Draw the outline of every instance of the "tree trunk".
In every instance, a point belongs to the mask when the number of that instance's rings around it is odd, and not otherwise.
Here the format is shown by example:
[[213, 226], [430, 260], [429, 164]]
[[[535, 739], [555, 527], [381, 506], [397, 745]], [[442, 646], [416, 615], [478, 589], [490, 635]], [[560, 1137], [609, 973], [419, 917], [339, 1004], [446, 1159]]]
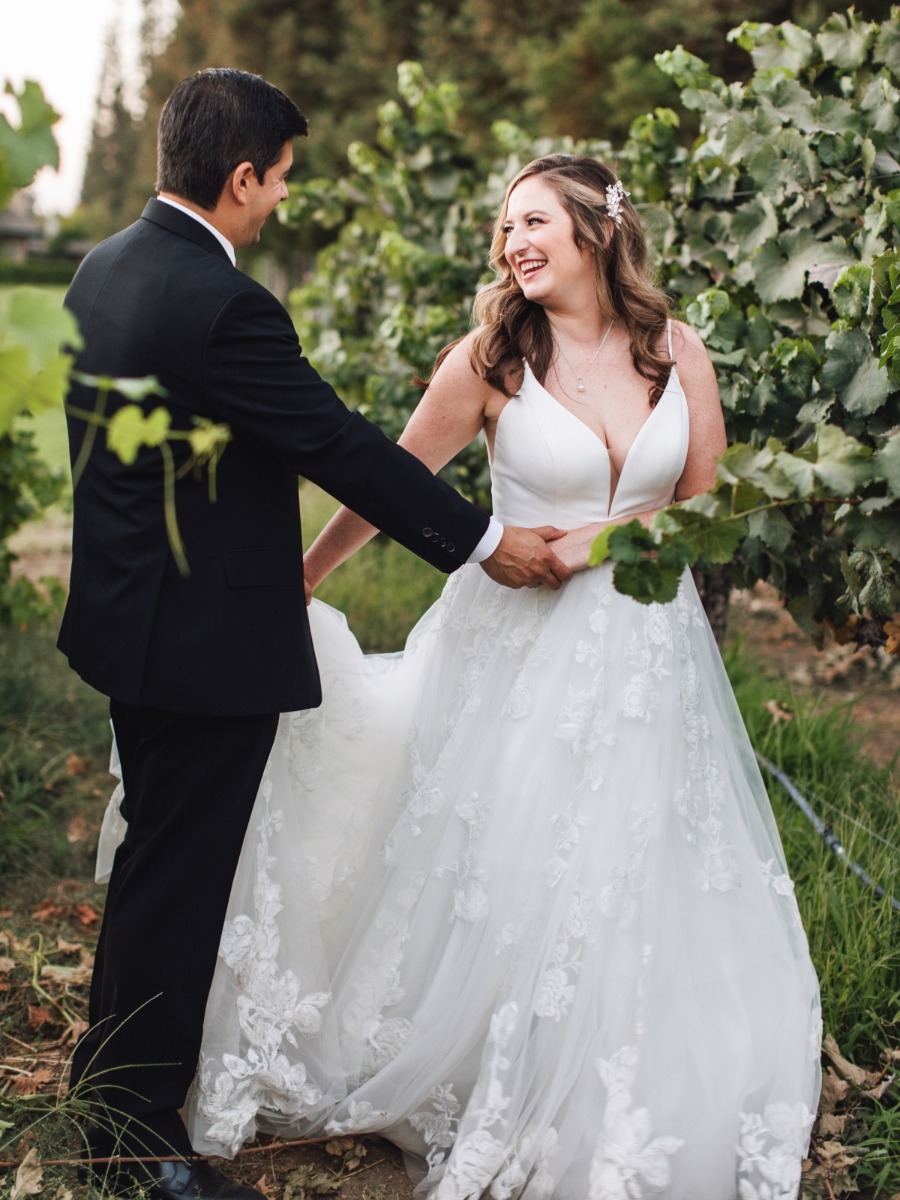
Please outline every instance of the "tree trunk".
[[694, 570], [692, 574], [718, 647], [722, 650], [726, 633], [730, 595], [732, 590], [732, 583], [729, 570], [727, 565], [719, 565], [708, 571]]

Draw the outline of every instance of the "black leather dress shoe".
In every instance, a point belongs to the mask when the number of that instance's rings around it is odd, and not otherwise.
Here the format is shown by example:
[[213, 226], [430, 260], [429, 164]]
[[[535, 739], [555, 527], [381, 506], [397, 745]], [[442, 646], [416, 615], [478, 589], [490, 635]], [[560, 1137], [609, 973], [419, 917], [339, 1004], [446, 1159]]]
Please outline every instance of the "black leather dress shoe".
[[83, 1182], [92, 1182], [108, 1193], [127, 1193], [139, 1186], [143, 1195], [151, 1200], [266, 1200], [256, 1188], [230, 1180], [203, 1160], [189, 1160], [130, 1163], [98, 1163], [92, 1166], [86, 1164], [79, 1174]]
[[266, 1200], [256, 1188], [230, 1180], [203, 1160], [189, 1161], [161, 1162], [154, 1164], [142, 1164], [141, 1168], [149, 1177], [143, 1187], [153, 1200]]

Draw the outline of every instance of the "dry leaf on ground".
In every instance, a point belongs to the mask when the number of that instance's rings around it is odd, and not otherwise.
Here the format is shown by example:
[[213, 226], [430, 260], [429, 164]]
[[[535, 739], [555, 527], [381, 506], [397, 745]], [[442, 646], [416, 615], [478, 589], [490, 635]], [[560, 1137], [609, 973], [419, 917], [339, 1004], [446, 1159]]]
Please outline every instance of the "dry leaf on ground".
[[13, 1083], [13, 1089], [19, 1095], [33, 1095], [39, 1092], [41, 1088], [56, 1083], [56, 1076], [53, 1071], [45, 1067], [38, 1067], [31, 1073], [18, 1076]]
[[21, 1197], [39, 1194], [42, 1188], [43, 1168], [38, 1161], [36, 1149], [31, 1148], [18, 1168], [14, 1185], [10, 1194], [10, 1200], [20, 1200]]
[[780, 705], [776, 699], [771, 699], [764, 704], [765, 710], [770, 713], [772, 726], [775, 726], [782, 722], [788, 723], [794, 719], [794, 714], [792, 710], [786, 706]]
[[869, 1095], [880, 1097], [893, 1080], [889, 1077], [885, 1077], [882, 1071], [871, 1071], [854, 1065], [842, 1055], [833, 1035], [827, 1033], [823, 1042], [823, 1051], [834, 1065], [840, 1075], [859, 1090]]
[[58, 1016], [45, 1007], [34, 1005], [28, 1005], [28, 1021], [32, 1029], [37, 1030], [48, 1024], [59, 1024]]
[[84, 816], [79, 814], [73, 817], [69, 822], [67, 829], [67, 839], [70, 844], [73, 844], [87, 840], [90, 835], [90, 830], [87, 822]]
[[89, 765], [89, 759], [72, 752], [68, 757], [66, 761], [66, 773], [70, 776], [82, 775], [86, 773]]
[[41, 970], [41, 978], [49, 981], [67, 986], [75, 986], [89, 983], [92, 975], [92, 960], [77, 965], [69, 966], [53, 964], [45, 964]]
[[93, 906], [87, 903], [80, 903], [75, 906], [75, 910], [78, 915], [79, 922], [82, 926], [87, 928], [92, 926], [99, 922], [99, 914]]
[[340, 1181], [337, 1176], [314, 1165], [306, 1164], [288, 1173], [285, 1183], [283, 1200], [306, 1200], [318, 1196], [334, 1196], [340, 1193]]

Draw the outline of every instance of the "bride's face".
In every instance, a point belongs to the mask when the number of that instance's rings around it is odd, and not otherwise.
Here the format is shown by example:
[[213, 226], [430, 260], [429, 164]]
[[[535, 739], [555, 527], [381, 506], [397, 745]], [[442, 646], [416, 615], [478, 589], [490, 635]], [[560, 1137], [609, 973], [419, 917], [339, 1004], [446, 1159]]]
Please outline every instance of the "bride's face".
[[505, 256], [522, 291], [527, 298], [550, 308], [579, 306], [595, 293], [594, 255], [579, 248], [575, 243], [573, 222], [552, 185], [535, 176], [523, 180], [510, 195], [503, 230], [506, 236]]

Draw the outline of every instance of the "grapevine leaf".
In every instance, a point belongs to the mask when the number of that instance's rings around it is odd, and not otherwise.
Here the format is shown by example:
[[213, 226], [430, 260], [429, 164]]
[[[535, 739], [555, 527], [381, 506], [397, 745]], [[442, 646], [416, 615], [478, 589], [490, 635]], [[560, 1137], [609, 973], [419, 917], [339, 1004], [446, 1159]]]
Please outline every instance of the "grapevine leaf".
[[790, 481], [794, 495], [803, 498], [811, 495], [815, 489], [816, 478], [813, 464], [806, 459], [783, 451], [776, 456], [777, 465], [785, 478]]
[[607, 525], [594, 540], [590, 549], [588, 562], [590, 566], [597, 566], [601, 564], [610, 557], [610, 548], [609, 544], [611, 536], [617, 527], [613, 525]]
[[31, 371], [36, 373], [57, 357], [62, 347], [80, 348], [81, 339], [75, 319], [71, 313], [61, 305], [54, 293], [35, 287], [16, 287], [0, 300], [0, 348], [13, 344], [22, 345], [27, 349]]
[[676, 597], [682, 569], [661, 566], [658, 562], [648, 559], [634, 564], [621, 562], [616, 564], [613, 575], [614, 585], [618, 591], [644, 604], [659, 603], [668, 603]]
[[900, 433], [894, 433], [879, 449], [873, 460], [873, 472], [877, 477], [886, 481], [889, 494], [895, 497], [900, 496]]
[[[710, 518], [715, 518], [723, 512], [723, 501], [718, 492], [704, 492], [689, 498], [679, 506], [687, 511], [696, 512]], [[668, 513], [670, 509], [662, 511]], [[660, 512], [659, 516], [664, 515]]]
[[0, 207], [4, 207], [10, 190], [28, 186], [43, 166], [57, 167], [59, 163], [59, 151], [51, 127], [61, 117], [46, 100], [39, 85], [32, 81], [26, 81], [21, 91], [17, 92], [10, 82], [6, 83], [5, 92], [14, 97], [19, 107], [20, 121], [18, 128], [14, 128], [4, 114], [0, 113], [0, 158], [5, 164], [6, 195], [0, 196]]
[[614, 528], [609, 539], [609, 547], [613, 558], [617, 563], [636, 564], [646, 553], [656, 550], [656, 543], [650, 531], [635, 519], [628, 523]]
[[865, 331], [860, 329], [831, 333], [826, 341], [827, 356], [822, 373], [822, 386], [834, 394], [845, 410], [855, 415], [869, 416], [882, 406], [890, 393], [891, 387], [887, 371], [880, 365]]
[[881, 26], [874, 50], [873, 57], [876, 62], [884, 63], [892, 72], [894, 76], [900, 78], [900, 22], [893, 20], [884, 22]]
[[127, 465], [133, 464], [141, 447], [157, 447], [167, 438], [170, 426], [170, 415], [164, 408], [156, 408], [146, 418], [138, 405], [128, 404], [119, 409], [110, 420], [107, 430], [107, 446]]
[[748, 520], [748, 528], [750, 536], [757, 538], [765, 545], [780, 554], [786, 550], [794, 535], [794, 529], [787, 517], [779, 509], [765, 509], [750, 514]]
[[750, 52], [755, 66], [759, 69], [782, 67], [797, 74], [813, 61], [817, 53], [816, 42], [811, 34], [790, 22], [784, 22], [776, 27], [747, 21], [727, 36]]
[[817, 478], [832, 496], [853, 496], [871, 477], [871, 451], [866, 447], [834, 425], [823, 425], [818, 431], [816, 439], [816, 460], [813, 468]]
[[778, 220], [774, 205], [766, 195], [760, 195], [755, 199], [736, 208], [731, 221], [731, 233], [742, 255], [750, 255], [764, 243], [777, 236], [778, 230]]
[[870, 610], [875, 617], [887, 617], [892, 614], [893, 604], [892, 591], [885, 577], [880, 562], [873, 554], [869, 561], [870, 568], [868, 577], [859, 592], [859, 603]]
[[24, 346], [14, 345], [0, 349], [0, 437], [9, 430], [13, 420], [26, 406], [27, 402], [23, 382], [30, 378], [30, 367], [28, 351]]
[[832, 298], [839, 316], [855, 324], [859, 323], [867, 312], [872, 281], [872, 270], [870, 264], [858, 263], [844, 270], [837, 279], [832, 289]]
[[772, 498], [786, 498], [794, 490], [791, 479], [785, 475], [779, 458], [769, 444], [758, 450], [744, 443], [737, 443], [727, 449], [717, 465], [717, 474], [719, 478], [733, 485], [746, 482]]
[[875, 26], [864, 26], [855, 15], [849, 22], [845, 14], [834, 13], [825, 23], [816, 39], [825, 61], [842, 70], [853, 70], [861, 66], [865, 61], [870, 35]]
[[194, 457], [201, 462], [220, 456], [232, 436], [229, 426], [222, 424], [216, 424], [204, 419], [198, 421], [196, 426], [191, 431], [188, 439]]

